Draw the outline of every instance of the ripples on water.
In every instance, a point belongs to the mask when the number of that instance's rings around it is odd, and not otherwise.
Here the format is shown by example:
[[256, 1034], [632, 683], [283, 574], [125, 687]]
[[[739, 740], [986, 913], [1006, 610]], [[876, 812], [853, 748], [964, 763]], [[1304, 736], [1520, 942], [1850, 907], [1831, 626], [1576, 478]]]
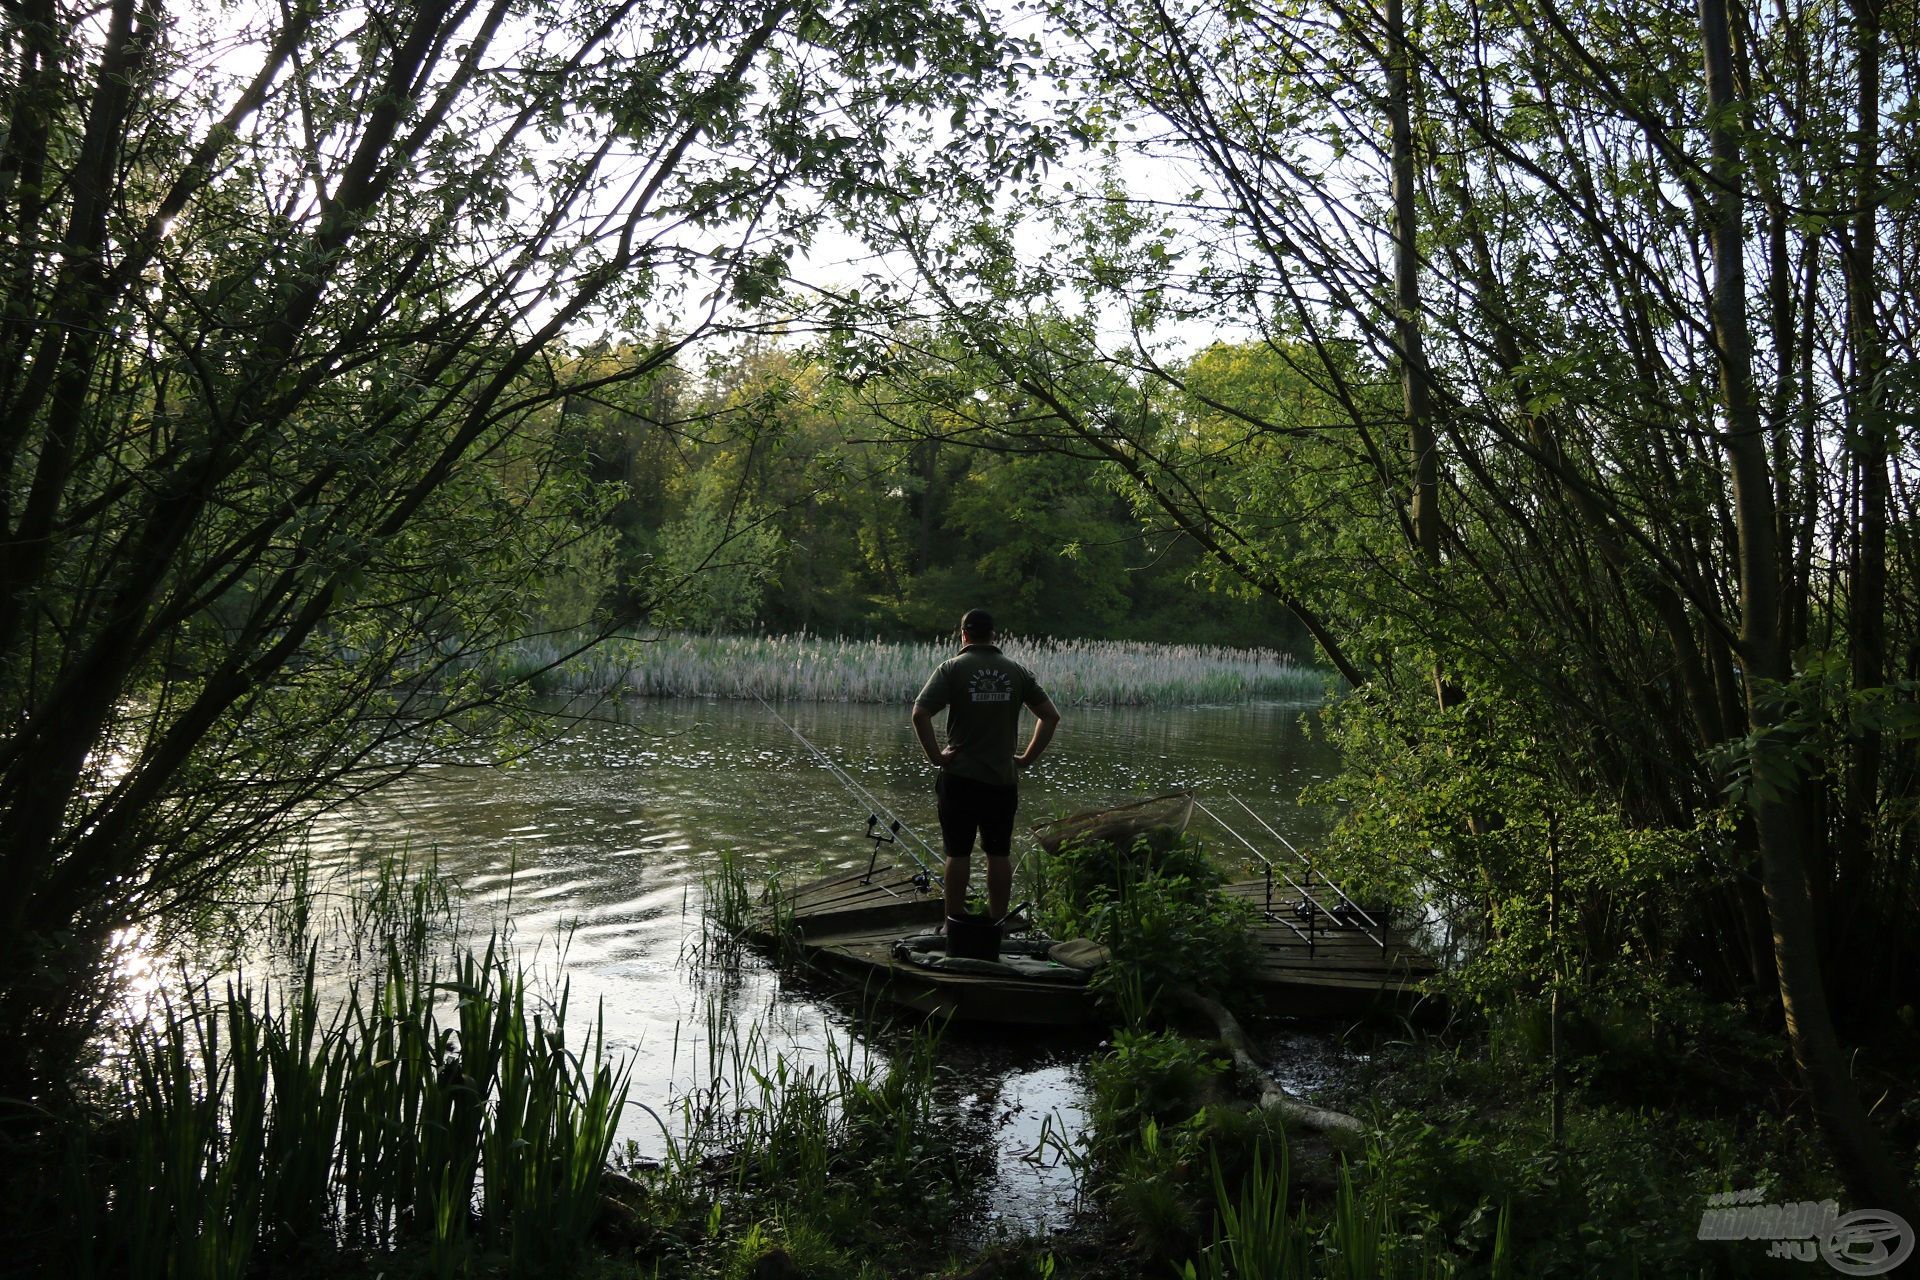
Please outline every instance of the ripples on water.
[[[601, 713], [513, 768], [429, 768], [327, 819], [311, 840], [315, 882], [353, 880], [395, 849], [431, 855], [458, 895], [462, 942], [484, 942], [490, 930], [508, 930], [519, 954], [551, 977], [564, 972], [579, 1025], [603, 1012], [609, 1049], [633, 1060], [631, 1096], [656, 1108], [706, 1078], [711, 1017], [756, 1030], [768, 1049], [806, 1058], [823, 1054], [829, 1036], [845, 1047], [863, 1035], [849, 1008], [804, 984], [797, 987], [751, 954], [720, 973], [692, 963], [700, 931], [701, 877], [723, 850], [741, 854], [755, 885], [774, 872], [804, 874], [865, 864], [867, 812], [792, 735], [755, 702], [652, 702]], [[1237, 793], [1297, 844], [1318, 838], [1322, 817], [1295, 805], [1300, 789], [1334, 767], [1329, 748], [1302, 735], [1300, 706], [1253, 705], [1179, 710], [1071, 710], [1043, 764], [1022, 781], [1022, 823], [1188, 786], [1213, 799]], [[1024, 1156], [1039, 1142], [1047, 1117], [1075, 1132], [1081, 1120], [1083, 1042], [954, 1031], [943, 1045], [958, 1105], [978, 1115], [997, 1150], [994, 1212], [1009, 1229], [1031, 1229], [1059, 1221], [1073, 1188], [1065, 1171]], [[931, 784], [902, 708], [812, 703], [783, 705], [780, 714], [931, 844], [937, 844]], [[656, 1156], [665, 1146], [655, 1122], [633, 1107], [621, 1136]]]

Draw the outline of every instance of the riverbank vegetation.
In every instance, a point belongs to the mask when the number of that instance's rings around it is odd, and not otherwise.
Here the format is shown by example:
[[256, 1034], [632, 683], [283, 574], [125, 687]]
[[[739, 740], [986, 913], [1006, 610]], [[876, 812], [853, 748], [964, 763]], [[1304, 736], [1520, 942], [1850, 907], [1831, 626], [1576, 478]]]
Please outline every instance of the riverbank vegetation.
[[[1874, 5], [1641, 7], [1328, 6], [1303, 23], [1293, 9], [1073, 0], [1049, 6], [1067, 46], [1053, 66], [1089, 108], [1076, 122], [1122, 156], [1098, 184], [1007, 209], [987, 183], [965, 224], [880, 213], [869, 233], [921, 267], [892, 324], [850, 325], [843, 358], [889, 375], [884, 395], [949, 412], [1001, 447], [1084, 451], [1122, 470], [1142, 511], [1209, 548], [1216, 571], [1286, 605], [1352, 691], [1332, 720], [1350, 767], [1322, 796], [1347, 805], [1332, 866], [1409, 897], [1439, 889], [1466, 936], [1491, 953], [1472, 1006], [1492, 1023], [1642, 1009], [1644, 1033], [1678, 1051], [1695, 1004], [1768, 1037], [1799, 1091], [1747, 1089], [1748, 1103], [1810, 1118], [1849, 1202], [1917, 1222], [1911, 1073], [1920, 887], [1920, 503], [1914, 450], [1916, 305], [1906, 173], [1920, 139], [1904, 93], [1919, 45], [1911, 13]], [[1198, 318], [1241, 325], [1234, 339], [1180, 354], [1164, 346], [1166, 327]], [[1180, 192], [1134, 176], [1159, 160], [1192, 179]]]
[[499, 1269], [526, 1276], [575, 1276], [602, 1208], [602, 1181], [628, 1097], [624, 1069], [608, 1058], [596, 1023], [582, 1044], [570, 1043], [566, 985], [548, 1006], [531, 993], [529, 974], [493, 941], [481, 952], [442, 959], [420, 896], [401, 910], [372, 901], [369, 918], [384, 951], [342, 990], [316, 977], [317, 942], [308, 941], [294, 976], [257, 984], [235, 975], [221, 991], [190, 985], [104, 1037], [113, 1066], [58, 1130], [51, 1167], [38, 1167], [5, 1213], [19, 1266], [64, 1267], [79, 1277], [229, 1279], [301, 1269], [322, 1276], [399, 1269], [411, 1275], [450, 1276]]
[[[506, 679], [528, 680], [535, 689], [577, 695], [752, 698], [907, 704], [917, 694], [931, 671], [954, 652], [955, 641], [890, 642], [809, 635], [751, 637], [669, 633], [635, 639], [609, 638], [586, 647], [579, 639], [520, 643], [505, 654]], [[1059, 706], [1165, 706], [1262, 700], [1311, 702], [1324, 694], [1326, 675], [1268, 650], [1114, 641], [1018, 639], [1003, 640], [1004, 652], [1043, 674], [1046, 690]]]
[[[1460, 941], [1447, 1034], [1394, 1063], [1410, 1109], [1476, 1127], [1466, 1136], [1387, 1116], [1314, 1266], [1353, 1268], [1382, 1237], [1426, 1233], [1440, 1268], [1694, 1266], [1699, 1256], [1634, 1224], [1658, 1201], [1713, 1189], [1804, 1188], [1920, 1224], [1920, 1026], [1920, 381], [1913, 5], [1293, 4], [1046, 0], [1012, 29], [969, 0], [258, 6], [31, 0], [0, 13], [0, 1060], [0, 1147], [14, 1205], [43, 1205], [54, 1173], [111, 1236], [112, 1265], [164, 1266], [148, 1226], [181, 1223], [190, 1267], [245, 1269], [256, 1173], [303, 1232], [345, 1165], [311, 1133], [274, 1183], [260, 1153], [289, 1134], [259, 1062], [338, 1105], [410, 1062], [395, 1124], [444, 1105], [476, 1153], [505, 1122], [381, 1035], [437, 1047], [424, 976], [369, 987], [351, 1032], [312, 1022], [305, 997], [251, 1014], [198, 995], [127, 1059], [115, 1104], [90, 1112], [118, 938], [176, 933], [293, 845], [306, 822], [416, 765], [539, 724], [539, 692], [600, 640], [640, 626], [924, 639], [983, 602], [1032, 635], [1267, 648], [1334, 669], [1345, 687], [1322, 724], [1347, 761], [1316, 798], [1338, 812], [1324, 864], [1372, 898], [1437, 905]], [[1190, 1145], [1171, 1110], [1102, 1160], [1177, 1173], [1136, 1179], [1141, 1215], [1171, 1183], [1225, 1188], [1159, 1239], [1187, 1239], [1211, 1213], [1248, 1227], [1195, 1271], [1282, 1236], [1278, 1143]], [[520, 1246], [527, 1202], [449, 1160], [442, 1185], [379, 1172], [373, 1217], [445, 1269]], [[501, 1057], [584, 1087], [513, 1012]], [[819, 1137], [862, 1169], [896, 1158], [864, 1122]], [[1131, 929], [1174, 928], [1167, 888], [1108, 905]], [[1204, 1052], [1141, 1038], [1127, 1059], [1208, 1077]], [[165, 1146], [174, 1172], [117, 1198], [104, 1188]], [[488, 1009], [519, 1008], [511, 972], [466, 969]], [[866, 265], [819, 273], [808, 252], [843, 236]], [[504, 1197], [459, 1241], [461, 1195]], [[1186, 679], [1119, 678], [1096, 701]], [[1648, 1125], [1694, 1146], [1663, 1164]], [[881, 1109], [918, 1105], [912, 1066]]]

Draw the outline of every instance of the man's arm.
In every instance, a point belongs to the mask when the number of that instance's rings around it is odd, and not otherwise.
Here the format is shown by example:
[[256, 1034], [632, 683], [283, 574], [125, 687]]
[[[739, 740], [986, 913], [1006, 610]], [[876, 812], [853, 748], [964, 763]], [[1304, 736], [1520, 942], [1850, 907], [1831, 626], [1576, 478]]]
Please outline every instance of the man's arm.
[[1029, 708], [1037, 718], [1030, 741], [1025, 751], [1015, 757], [1015, 765], [1020, 768], [1026, 768], [1037, 762], [1051, 740], [1062, 717], [1050, 698], [1043, 698], [1040, 703]]
[[914, 729], [928, 761], [936, 767], [946, 767], [958, 754], [951, 748], [940, 748], [933, 727], [934, 710], [917, 702], [912, 709], [911, 719]]

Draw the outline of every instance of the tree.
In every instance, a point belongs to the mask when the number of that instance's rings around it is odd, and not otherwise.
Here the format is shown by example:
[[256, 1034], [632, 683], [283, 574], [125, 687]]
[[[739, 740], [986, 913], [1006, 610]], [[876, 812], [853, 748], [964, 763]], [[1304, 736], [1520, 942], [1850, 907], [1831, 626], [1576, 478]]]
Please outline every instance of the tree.
[[[661, 368], [695, 338], [736, 324], [818, 220], [817, 190], [851, 199], [888, 114], [952, 107], [995, 61], [996, 39], [970, 4], [629, 3], [595, 0], [350, 5], [308, 0], [258, 11], [32, 0], [7, 8], [0, 31], [0, 546], [0, 1097], [43, 1098], [71, 1067], [116, 929], [188, 907], [311, 815], [514, 708], [485, 679], [490, 647], [519, 626], [547, 568], [580, 538], [578, 518], [527, 519], [551, 486], [560, 406]], [[671, 310], [683, 317], [633, 359], [603, 372], [566, 354], [570, 337], [599, 327], [646, 333]], [[553, 497], [545, 512], [592, 518], [603, 506], [593, 494]]]
[[[1911, 235], [1912, 206], [1894, 176], [1915, 148], [1915, 122], [1880, 59], [1912, 57], [1911, 14], [1877, 6], [1677, 10], [1590, 5], [1199, 5], [1066, 0], [1051, 9], [1071, 38], [1055, 61], [1067, 101], [1091, 104], [1070, 129], [1151, 156], [1199, 171], [1192, 194], [1110, 186], [1045, 202], [1064, 234], [1047, 257], [1022, 256], [1006, 202], [983, 190], [962, 232], [897, 215], [873, 230], [920, 264], [920, 299], [1050, 415], [1046, 429], [1125, 468], [1145, 498], [1237, 575], [1293, 609], [1349, 681], [1416, 741], [1432, 722], [1432, 672], [1451, 713], [1487, 733], [1517, 733], [1582, 804], [1599, 797], [1632, 825], [1682, 833], [1701, 853], [1685, 887], [1698, 934], [1672, 943], [1673, 965], [1725, 995], [1750, 995], [1780, 1016], [1837, 1166], [1862, 1205], [1913, 1208], [1846, 1075], [1828, 1000], [1865, 1017], [1912, 996], [1917, 778], [1878, 744], [1917, 723], [1915, 671], [1895, 679], [1885, 655], [1916, 650], [1913, 543], [1884, 532], [1914, 528], [1913, 446], [1889, 426], [1914, 414], [1913, 389], [1890, 375], [1885, 350], [1912, 348], [1916, 289], [1873, 245], [1890, 224]], [[1301, 390], [1282, 410], [1157, 353], [1154, 326], [1203, 316], [1240, 323]], [[1114, 414], [1092, 387], [1117, 375], [1201, 405], [1239, 441], [1180, 432], [1180, 415]], [[1071, 334], [1032, 318], [1067, 286], [1093, 301]], [[1098, 317], [1128, 316], [1135, 332], [1106, 342]]]

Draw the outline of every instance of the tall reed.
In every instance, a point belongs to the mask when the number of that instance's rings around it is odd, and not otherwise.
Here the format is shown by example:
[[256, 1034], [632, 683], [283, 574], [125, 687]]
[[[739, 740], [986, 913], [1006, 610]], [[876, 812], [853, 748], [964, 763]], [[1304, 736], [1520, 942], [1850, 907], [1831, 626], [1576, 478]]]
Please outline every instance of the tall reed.
[[[1185, 1280], [1419, 1280], [1457, 1273], [1459, 1259], [1439, 1256], [1424, 1247], [1416, 1254], [1398, 1234], [1391, 1204], [1377, 1188], [1368, 1192], [1357, 1187], [1349, 1168], [1343, 1164], [1331, 1214], [1322, 1227], [1311, 1219], [1304, 1205], [1289, 1213], [1291, 1181], [1285, 1142], [1270, 1147], [1262, 1143], [1237, 1188], [1224, 1174], [1217, 1154], [1210, 1157], [1217, 1225], [1214, 1243], [1179, 1269]], [[1512, 1275], [1508, 1211], [1501, 1210], [1486, 1274], [1493, 1280], [1505, 1280]]]
[[704, 959], [722, 959], [744, 940], [752, 923], [754, 903], [744, 859], [736, 849], [721, 849], [709, 870], [702, 871], [700, 879], [703, 901], [700, 950]]
[[[951, 642], [888, 642], [800, 634], [768, 637], [661, 634], [604, 640], [573, 659], [563, 657], [580, 645], [565, 638], [521, 642], [503, 657], [503, 673], [528, 676], [548, 692], [682, 697], [763, 698], [779, 700], [905, 703], [918, 691], [934, 667], [954, 651]], [[1038, 638], [1006, 640], [1004, 652], [1034, 669], [1052, 698], [1061, 705], [1159, 706], [1256, 700], [1297, 700], [1317, 697], [1324, 691], [1325, 675], [1270, 651], [1203, 646]]]
[[566, 1274], [599, 1210], [600, 1182], [626, 1092], [626, 1067], [608, 1064], [598, 1023], [580, 1052], [567, 1046], [565, 992], [550, 1014], [528, 1006], [526, 974], [490, 945], [445, 974], [389, 942], [385, 968], [366, 986], [356, 982], [332, 1016], [323, 1016], [311, 949], [299, 981], [277, 1001], [236, 981], [218, 1001], [203, 987], [164, 1007], [157, 1019], [130, 1032], [129, 1067], [119, 1084], [119, 1121], [76, 1156], [83, 1199], [72, 1207], [75, 1234], [87, 1234], [80, 1275], [240, 1277], [295, 1250], [345, 1248], [357, 1253], [414, 1255], [433, 1274], [455, 1274], [485, 1253], [504, 1253], [516, 1275]]

